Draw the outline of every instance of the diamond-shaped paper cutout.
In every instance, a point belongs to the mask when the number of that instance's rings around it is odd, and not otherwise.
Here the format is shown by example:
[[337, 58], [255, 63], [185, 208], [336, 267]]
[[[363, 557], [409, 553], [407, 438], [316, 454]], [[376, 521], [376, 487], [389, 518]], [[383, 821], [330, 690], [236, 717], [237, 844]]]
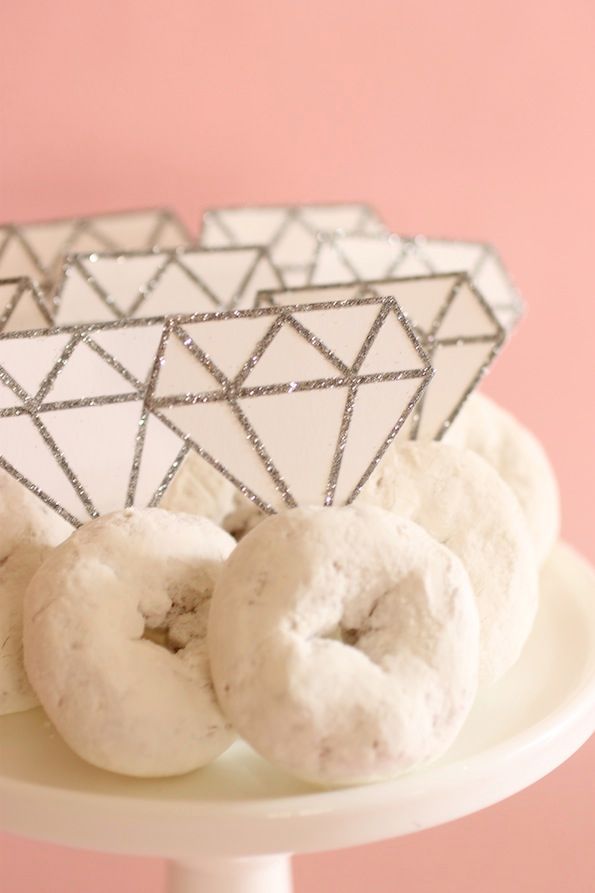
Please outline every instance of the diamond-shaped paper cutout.
[[257, 245], [266, 246], [286, 288], [309, 284], [321, 243], [339, 233], [378, 233], [386, 230], [378, 215], [368, 206], [361, 204], [338, 204], [334, 205], [293, 205], [274, 207], [263, 206], [211, 209], [204, 214], [200, 241], [202, 245], [212, 247]]
[[[224, 449], [241, 441], [243, 455], [233, 448], [222, 462], [235, 481], [241, 481], [264, 509], [313, 501], [333, 498], [333, 481], [340, 467], [340, 440], [349, 388], [365, 389], [370, 380], [393, 380], [403, 377], [417, 380], [416, 398], [429, 373], [425, 359], [404, 324], [392, 300], [371, 299], [343, 305], [327, 304], [326, 313], [336, 313], [339, 344], [341, 327], [358, 325], [351, 310], [361, 307], [360, 342], [356, 355], [362, 359], [389, 318], [386, 331], [393, 344], [383, 352], [387, 366], [381, 370], [379, 354], [373, 372], [366, 375], [332, 360], [328, 346], [312, 335], [306, 323], [309, 312], [318, 318], [322, 307], [300, 308], [295, 330], [290, 330], [289, 311], [264, 310], [183, 324], [179, 327], [192, 335], [193, 342], [228, 379], [236, 378], [236, 385], [215, 395], [184, 398], [174, 384], [166, 397], [158, 397], [159, 375], [155, 384], [155, 408], [213, 459], [217, 453], [214, 442], [224, 418], [228, 427]], [[410, 393], [407, 389], [405, 407], [388, 406], [384, 437], [391, 439], [409, 411]], [[350, 498], [357, 496], [359, 481], [363, 481], [375, 462], [377, 453], [389, 443], [376, 444], [366, 463], [360, 456], [359, 473], [353, 483]], [[260, 481], [254, 478], [255, 468], [261, 475], [263, 467], [274, 483], [275, 491], [265, 495]], [[232, 341], [234, 361], [227, 370], [221, 361]], [[321, 433], [327, 424], [333, 432], [332, 443]], [[213, 421], [218, 403], [229, 406]], [[321, 372], [329, 377], [321, 379], [311, 366], [312, 358]], [[218, 351], [211, 349], [214, 332], [219, 336]], [[237, 371], [241, 360], [248, 373], [238, 378]], [[233, 413], [234, 404], [243, 410], [243, 420]], [[288, 340], [276, 342], [285, 329]], [[259, 330], [254, 330], [254, 322], [260, 322]], [[318, 396], [327, 389], [333, 394]], [[195, 358], [198, 365], [202, 362], [202, 355]], [[309, 457], [317, 455], [315, 466]], [[301, 367], [301, 378], [294, 373]], [[370, 316], [371, 305], [377, 311]], [[259, 365], [262, 375], [257, 380]], [[325, 416], [320, 415], [324, 404]]]
[[53, 294], [54, 320], [59, 324], [131, 317], [139, 318], [157, 315], [204, 312], [254, 306], [258, 292], [263, 289], [279, 287], [282, 281], [264, 248], [225, 248], [212, 250], [196, 249], [157, 252], [78, 255], [65, 260], [62, 275]]
[[51, 317], [35, 284], [26, 277], [9, 279], [0, 279], [0, 331], [9, 332], [29, 329], [46, 328], [51, 324]]
[[[310, 311], [319, 322], [322, 305], [297, 308], [298, 322], [288, 307], [73, 326], [62, 329], [0, 335], [0, 464], [73, 524], [126, 505], [157, 504], [188, 449], [193, 449], [266, 512], [310, 502], [336, 503], [335, 487], [348, 441], [352, 399], [379, 382], [410, 381], [415, 393], [389, 388], [391, 396], [403, 396], [403, 406], [392, 400], [372, 409], [374, 438], [358, 456], [349, 450], [349, 477], [340, 494], [351, 501], [406, 418], [431, 376], [431, 367], [401, 315], [391, 329], [395, 349], [387, 353], [388, 366], [371, 376], [360, 375], [358, 365], [388, 317], [398, 313], [394, 300], [374, 298], [325, 305], [325, 312], [336, 316], [337, 344], [342, 345], [341, 329], [358, 327], [361, 341], [353, 367], [333, 358], [332, 350], [304, 324]], [[272, 345], [283, 330], [304, 353], [287, 349], [275, 353]], [[365, 430], [366, 402], [360, 403], [356, 425]], [[262, 376], [260, 385], [247, 381], [261, 363]], [[300, 376], [285, 382], [288, 356], [296, 363], [288, 370]], [[382, 425], [376, 422], [376, 413], [382, 412]], [[377, 431], [386, 439], [378, 444]]]
[[487, 244], [481, 243], [429, 238], [419, 236], [414, 238], [383, 234], [349, 234], [324, 241], [320, 246], [309, 284], [318, 285], [373, 281], [401, 278], [406, 276], [465, 272], [480, 291], [500, 323], [507, 331], [511, 330], [521, 317], [523, 308], [522, 301], [494, 248]]
[[[505, 333], [494, 313], [465, 274], [438, 274], [428, 276], [335, 286], [331, 285], [272, 292], [261, 295], [262, 302], [279, 306], [300, 304], [312, 308], [317, 301], [324, 308], [324, 301], [330, 296], [351, 301], [363, 293], [381, 296], [393, 295], [412, 325], [421, 344], [430, 357], [436, 373], [416, 411], [416, 416], [402, 432], [408, 436], [429, 439], [442, 437], [469, 394], [478, 383], [495, 357], [505, 338]], [[381, 329], [360, 369], [362, 375], [382, 367], [391, 351], [390, 337]], [[449, 346], [448, 352], [439, 352], [440, 362], [434, 362], [435, 351]], [[329, 321], [321, 310], [320, 319], [327, 328]]]
[[39, 284], [45, 295], [54, 289], [64, 256], [79, 252], [149, 250], [157, 248], [170, 248], [190, 243], [188, 234], [182, 224], [170, 211], [162, 209], [114, 213], [49, 221], [41, 223], [6, 224], [0, 225], [0, 278], [27, 276]]

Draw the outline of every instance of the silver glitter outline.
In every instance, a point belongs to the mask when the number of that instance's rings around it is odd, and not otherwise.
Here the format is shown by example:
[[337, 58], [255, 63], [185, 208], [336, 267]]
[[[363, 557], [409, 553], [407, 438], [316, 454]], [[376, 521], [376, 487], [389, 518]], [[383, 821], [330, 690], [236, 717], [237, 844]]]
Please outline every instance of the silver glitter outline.
[[[248, 421], [237, 401], [237, 389], [207, 354], [202, 350], [185, 330], [174, 323], [166, 327], [167, 335], [161, 342], [155, 360], [153, 372], [150, 376], [150, 383], [146, 393], [145, 404], [150, 410], [157, 404], [160, 410], [185, 403], [214, 402], [225, 402], [231, 410], [245, 432], [247, 440], [257, 453], [267, 472], [272, 479], [276, 489], [280, 492], [287, 505], [295, 508], [296, 502], [289, 492], [287, 485], [269, 455], [263, 443]], [[224, 384], [218, 399], [212, 401], [198, 400], [172, 403], [170, 398], [161, 398], [158, 404], [154, 396], [154, 392], [157, 385], [160, 369], [164, 362], [169, 338], [178, 329], [183, 337], [181, 342], [210, 373], [217, 380]], [[252, 352], [260, 357], [278, 330], [275, 324], [279, 319], [283, 320], [285, 313], [277, 313], [277, 317]], [[190, 438], [193, 444], [201, 450], [206, 457], [211, 455], [194, 440]], [[238, 319], [239, 310], [232, 318]]]
[[[0, 264], [4, 253], [13, 238], [17, 239], [29, 257], [38, 275], [29, 277], [35, 282], [44, 294], [51, 293], [56, 277], [50, 278], [53, 268], [60, 262], [60, 258], [69, 253], [72, 245], [81, 234], [90, 232], [95, 239], [109, 251], [118, 251], [118, 245], [110, 238], [94, 228], [94, 224], [99, 225], [109, 219], [131, 216], [141, 214], [153, 214], [157, 218], [151, 234], [151, 239], [156, 230], [161, 233], [168, 224], [174, 224], [179, 230], [185, 244], [193, 244], [195, 240], [186, 225], [170, 207], [149, 207], [147, 208], [129, 208], [120, 210], [101, 212], [95, 214], [45, 219], [38, 219], [21, 222], [8, 222], [0, 223], [0, 238], [4, 233], [6, 237], [0, 244]], [[50, 264], [44, 264], [33, 246], [29, 242], [25, 231], [28, 227], [61, 225], [71, 224], [72, 228], [65, 241], [56, 251]], [[160, 245], [148, 243], [146, 250], [158, 249]]]
[[[253, 212], [272, 211], [285, 212], [285, 216], [282, 220], [278, 228], [264, 245], [269, 250], [271, 259], [276, 265], [282, 278], [282, 287], [290, 287], [284, 274], [298, 272], [305, 276], [306, 285], [310, 282], [314, 272], [322, 241], [330, 240], [339, 230], [317, 230], [305, 216], [311, 211], [331, 209], [352, 208], [361, 211], [355, 228], [340, 231], [342, 235], [369, 235], [365, 227], [371, 224], [378, 225], [378, 233], [389, 233], [388, 228], [375, 207], [369, 203], [357, 201], [343, 202], [332, 202], [297, 204], [261, 204], [253, 205], [245, 204], [213, 207], [205, 209], [201, 215], [198, 241], [201, 245], [205, 222], [214, 223], [231, 246], [242, 247], [242, 241], [234, 231], [232, 225], [220, 215], [230, 213], [248, 211]], [[311, 258], [306, 261], [279, 264], [273, 257], [273, 252], [287, 230], [292, 223], [296, 223], [315, 239], [315, 247]]]
[[[133, 318], [142, 308], [166, 271], [172, 265], [178, 268], [213, 304], [213, 309], [232, 310], [243, 300], [252, 279], [261, 264], [268, 267], [270, 272], [277, 279], [279, 286], [283, 288], [284, 282], [266, 247], [257, 245], [229, 246], [213, 248], [190, 245], [167, 249], [162, 249], [75, 253], [65, 256], [54, 288], [50, 296], [53, 323], [59, 313], [66, 282], [72, 270], [76, 270], [83, 279], [117, 319]], [[124, 310], [103, 286], [99, 277], [87, 267], [103, 260], [123, 261], [129, 259], [163, 257], [163, 262], [140, 287], [128, 310]], [[219, 297], [203, 279], [184, 263], [184, 258], [190, 255], [223, 254], [240, 252], [254, 252], [254, 258], [250, 258], [248, 266], [240, 285], [231, 300], [226, 301]]]
[[[388, 377], [414, 377], [423, 379], [419, 391], [426, 385], [431, 373], [427, 357], [416, 339], [410, 326], [394, 298], [381, 298], [371, 297], [287, 307], [256, 308], [249, 310], [176, 315], [166, 317], [142, 318], [100, 323], [92, 323], [0, 334], [0, 341], [68, 334], [72, 335], [44, 379], [37, 393], [40, 398], [48, 394], [55, 379], [78, 344], [83, 342], [88, 344], [94, 332], [143, 327], [158, 325], [163, 328], [152, 368], [143, 385], [130, 373], [125, 377], [135, 388], [141, 384], [137, 392], [71, 401], [59, 401], [44, 405], [38, 400], [29, 405], [17, 407], [18, 411], [28, 413], [42, 435], [45, 427], [37, 415], [42, 409], [51, 410], [66, 409], [83, 404], [87, 406], [102, 405], [126, 401], [142, 401], [141, 419], [146, 419], [145, 410], [150, 411], [222, 473], [245, 495], [265, 511], [272, 512], [272, 507], [266, 503], [176, 426], [159, 411], [161, 407], [152, 407], [151, 402], [168, 338], [174, 329], [197, 322], [230, 319], [268, 317], [286, 322], [293, 311], [302, 314], [308, 310], [337, 309], [345, 306], [378, 305], [390, 305], [398, 315], [404, 331], [414, 346], [424, 368], [360, 377], [362, 382], [384, 380]], [[259, 388], [239, 389], [232, 383], [227, 402], [245, 431], [252, 446], [260, 456], [276, 488], [288, 506], [296, 505], [293, 497], [237, 402], [242, 397], [267, 396], [271, 393], [270, 386], [265, 386], [261, 395]], [[91, 517], [96, 516], [96, 510], [88, 495], [47, 431], [46, 444], [68, 478]], [[144, 430], [140, 430], [137, 436], [127, 496], [127, 501], [136, 484], [136, 477], [142, 458]], [[11, 466], [13, 474], [55, 510], [57, 503]], [[414, 404], [411, 402], [399, 419], [395, 427], [380, 449], [372, 465], [379, 461], [379, 457], [390, 443]], [[123, 364], [93, 341], [105, 362], [112, 363], [122, 375]], [[313, 381], [313, 387], [349, 385], [354, 379], [339, 382], [335, 379]], [[9, 385], [16, 384], [7, 371], [0, 368], [0, 380]], [[61, 514], [71, 522], [76, 519], [62, 507]], [[175, 461], [168, 471], [170, 481], [175, 473]], [[312, 335], [318, 346], [322, 345], [330, 352], [317, 336]], [[253, 349], [253, 356], [259, 352], [259, 343]], [[332, 466], [330, 475], [338, 472]], [[341, 439], [341, 429], [338, 435], [338, 444]], [[144, 429], [145, 422], [138, 427]]]
[[[450, 273], [437, 273], [431, 258], [423, 249], [430, 250], [431, 243], [442, 243], [448, 245], [466, 247], [471, 246], [478, 248], [479, 256], [473, 268], [462, 271], [455, 270], [451, 272], [466, 272], [472, 281], [478, 276], [488, 259], [492, 259], [498, 268], [510, 295], [509, 301], [504, 304], [500, 301], [489, 304], [493, 310], [504, 310], [512, 312], [513, 321], [506, 331], [509, 336], [519, 323], [525, 312], [525, 305], [520, 292], [496, 248], [492, 243], [481, 240], [456, 239], [437, 236], [415, 235], [408, 235], [391, 232], [373, 234], [364, 232], [354, 233], [325, 240], [327, 244], [331, 244], [335, 251], [354, 278], [353, 283], [347, 282], [339, 283], [345, 285], [373, 281], [364, 279], [353, 265], [349, 256], [340, 245], [341, 238], [352, 237], [377, 241], [382, 240], [401, 247], [401, 251], [389, 266], [385, 275], [380, 278], [376, 276], [374, 281], [382, 281], [392, 279], [408, 279], [412, 276], [399, 277], [397, 271], [406, 258], [412, 255], [425, 265], [429, 275], [450, 275]], [[315, 284], [309, 283], [313, 288], [324, 287]]]
[[15, 287], [15, 292], [5, 306], [0, 316], [0, 332], [2, 332], [10, 321], [15, 311], [22, 300], [26, 297], [31, 298], [39, 311], [49, 325], [52, 323], [52, 318], [35, 281], [27, 276], [0, 278], [0, 287], [14, 285]]
[[[433, 439], [441, 440], [473, 391], [478, 385], [499, 353], [507, 339], [507, 331], [500, 322], [492, 308], [466, 271], [459, 271], [450, 273], [435, 273], [427, 276], [415, 275], [388, 280], [382, 279], [358, 282], [294, 287], [277, 291], [267, 290], [259, 292], [258, 301], [260, 306], [268, 306], [291, 307], [289, 304], [274, 305], [275, 296], [310, 292], [329, 291], [337, 293], [342, 287], [346, 289], [360, 289], [368, 295], [373, 294], [380, 298], [379, 287], [389, 289], [403, 283], [429, 280], [453, 280], [452, 285], [438, 311], [428, 332], [411, 322], [405, 313], [404, 316], [423, 349], [427, 352], [431, 362], [434, 349], [438, 347], [455, 345], [474, 344], [479, 342], [493, 343], [493, 348], [481, 365], [455, 407], [444, 421]], [[464, 284], [470, 289], [494, 329], [494, 333], [478, 336], [466, 336], [441, 339], [436, 334], [457, 294]], [[423, 411], [425, 393], [416, 403], [410, 438], [415, 439], [418, 433]], [[319, 302], [319, 305], [306, 303], [297, 306], [326, 306], [327, 302]], [[361, 300], [353, 297], [345, 300]]]

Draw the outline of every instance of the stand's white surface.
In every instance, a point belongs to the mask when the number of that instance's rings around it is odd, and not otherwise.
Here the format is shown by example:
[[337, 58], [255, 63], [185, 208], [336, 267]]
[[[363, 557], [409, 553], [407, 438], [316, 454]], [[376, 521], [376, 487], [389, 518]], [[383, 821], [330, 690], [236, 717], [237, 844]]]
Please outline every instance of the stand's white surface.
[[459, 817], [498, 802], [543, 777], [575, 752], [595, 730], [595, 575], [589, 566], [567, 546], [557, 546], [542, 575], [542, 602], [535, 629], [519, 663], [495, 686], [481, 694], [457, 742], [440, 761], [390, 782], [327, 792], [291, 779], [239, 743], [209, 768], [170, 780], [137, 780], [109, 774], [85, 765], [66, 748], [39, 710], [0, 718], [0, 827], [16, 834], [103, 851], [165, 856], [171, 860], [170, 886], [177, 893], [282, 893], [291, 889], [288, 853], [303, 853], [357, 845], [421, 830]]

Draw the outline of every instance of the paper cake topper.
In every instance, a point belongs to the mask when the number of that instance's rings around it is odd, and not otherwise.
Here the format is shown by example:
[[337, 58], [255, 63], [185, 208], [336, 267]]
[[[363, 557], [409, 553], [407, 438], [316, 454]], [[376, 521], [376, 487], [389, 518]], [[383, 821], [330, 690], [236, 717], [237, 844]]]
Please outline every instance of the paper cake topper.
[[365, 296], [390, 294], [395, 297], [411, 324], [436, 373], [402, 434], [421, 439], [438, 439], [442, 437], [458, 413], [468, 395], [475, 388], [500, 349], [506, 334], [492, 310], [466, 274], [447, 275], [443, 274], [337, 286], [308, 287], [260, 294], [260, 301], [277, 305], [313, 304], [333, 298], [350, 299]]
[[50, 313], [37, 286], [27, 276], [9, 279], [0, 280], [0, 332], [7, 332], [46, 327], [50, 325], [52, 320]]
[[59, 325], [116, 319], [214, 311], [220, 309], [242, 309], [254, 307], [259, 290], [279, 288], [283, 284], [265, 249], [259, 247], [212, 249], [179, 249], [163, 251], [76, 255], [65, 260], [62, 275], [52, 296], [54, 320]]
[[320, 242], [309, 284], [316, 285], [391, 280], [404, 277], [442, 273], [466, 272], [482, 295], [505, 330], [511, 331], [519, 320], [523, 311], [523, 304], [519, 294], [513, 285], [495, 249], [487, 243], [428, 238], [420, 236], [414, 238], [402, 237], [393, 234], [369, 235], [345, 235]]
[[186, 229], [176, 215], [165, 208], [103, 214], [22, 224], [9, 223], [0, 225], [0, 279], [27, 276], [38, 284], [44, 292], [53, 287], [64, 256], [78, 252], [136, 250], [148, 250], [158, 247], [165, 248], [188, 244], [190, 239]]
[[285, 287], [308, 285], [321, 242], [338, 234], [354, 233], [365, 234], [378, 234], [386, 231], [386, 227], [373, 209], [365, 204], [351, 203], [346, 204], [267, 206], [220, 208], [208, 210], [203, 216], [200, 244], [209, 247], [260, 245], [268, 248], [270, 256], [280, 273]]
[[74, 525], [123, 506], [157, 505], [188, 451], [194, 449], [264, 510], [269, 512], [298, 504], [347, 504], [353, 500], [419, 400], [433, 372], [427, 358], [393, 298], [371, 299], [82, 325], [0, 335], [0, 465]]

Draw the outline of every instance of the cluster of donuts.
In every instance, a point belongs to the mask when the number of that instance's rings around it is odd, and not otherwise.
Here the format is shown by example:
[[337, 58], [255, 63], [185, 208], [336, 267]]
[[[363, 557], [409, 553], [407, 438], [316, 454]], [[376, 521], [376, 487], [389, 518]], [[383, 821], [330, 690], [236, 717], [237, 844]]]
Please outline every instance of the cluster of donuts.
[[529, 635], [538, 606], [538, 569], [558, 535], [559, 512], [556, 480], [540, 444], [519, 423], [484, 397], [473, 395], [443, 441], [393, 444], [353, 505], [342, 508], [299, 508], [266, 518], [198, 456], [186, 461], [159, 508], [123, 511], [97, 519], [74, 531], [6, 474], [0, 478], [0, 714], [23, 710], [40, 703], [64, 739], [78, 755], [100, 768], [136, 776], [165, 776], [188, 772], [210, 763], [241, 735], [259, 754], [300, 778], [326, 785], [361, 783], [390, 777], [441, 755], [459, 733], [479, 688], [494, 683], [516, 662]]

